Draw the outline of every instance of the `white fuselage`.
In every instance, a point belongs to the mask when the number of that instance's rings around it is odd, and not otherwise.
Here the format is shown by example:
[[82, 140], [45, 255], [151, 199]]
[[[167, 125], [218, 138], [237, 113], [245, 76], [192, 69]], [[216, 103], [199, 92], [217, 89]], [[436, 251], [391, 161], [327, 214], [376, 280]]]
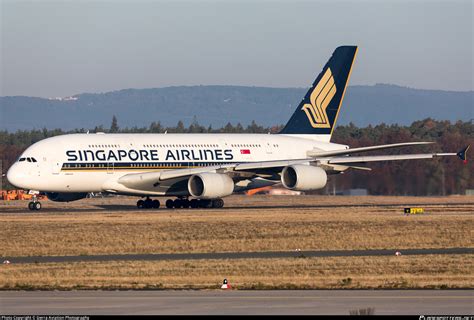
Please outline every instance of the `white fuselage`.
[[[325, 151], [346, 149], [347, 146], [326, 142], [324, 137], [314, 136], [310, 138], [293, 135], [247, 134], [102, 134], [72, 134], [53, 137], [38, 142], [29, 147], [19, 158], [24, 160], [15, 162], [8, 172], [8, 179], [13, 185], [26, 189], [47, 192], [96, 192], [107, 191], [107, 185], [130, 173], [202, 167], [222, 164], [297, 159], [306, 159], [308, 151], [320, 150]], [[155, 195], [173, 194], [165, 185], [152, 193]], [[178, 189], [176, 194], [183, 194]]]

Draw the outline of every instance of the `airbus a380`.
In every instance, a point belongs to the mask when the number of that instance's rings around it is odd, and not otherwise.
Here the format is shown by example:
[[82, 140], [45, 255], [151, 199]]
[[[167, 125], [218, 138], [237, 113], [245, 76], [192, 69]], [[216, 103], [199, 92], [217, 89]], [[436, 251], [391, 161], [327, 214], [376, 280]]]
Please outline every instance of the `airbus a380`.
[[[166, 208], [210, 207], [218, 208], [224, 205], [222, 198], [237, 192], [280, 183], [287, 189], [306, 191], [325, 188], [328, 175], [339, 174], [349, 169], [370, 170], [364, 164], [375, 161], [426, 159], [442, 156], [458, 156], [465, 161], [468, 147], [456, 153], [441, 153], [369, 156], [354, 155], [362, 152], [426, 144], [431, 142], [411, 142], [355, 148], [330, 142], [357, 53], [357, 46], [341, 46], [336, 49], [284, 128], [277, 134], [71, 134], [44, 139], [30, 146], [9, 169], [7, 177], [11, 184], [20, 188], [45, 193], [51, 201], [72, 201], [84, 198], [91, 192], [101, 192], [142, 197], [137, 203], [138, 208], [160, 208], [160, 201], [151, 197], [174, 197], [166, 201]], [[41, 203], [36, 200], [28, 204], [31, 210], [41, 210]]]

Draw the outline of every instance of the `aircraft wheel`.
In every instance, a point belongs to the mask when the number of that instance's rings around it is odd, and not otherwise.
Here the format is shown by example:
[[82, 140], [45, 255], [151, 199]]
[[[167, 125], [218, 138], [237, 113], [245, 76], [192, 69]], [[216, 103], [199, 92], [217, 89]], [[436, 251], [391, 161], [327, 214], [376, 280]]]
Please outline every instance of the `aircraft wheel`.
[[137, 206], [139, 209], [143, 209], [145, 206], [145, 201], [141, 200], [138, 200], [137, 202]]
[[159, 200], [153, 200], [152, 202], [152, 206], [154, 209], [158, 209], [160, 207], [160, 203]]
[[173, 207], [177, 209], [178, 209], [182, 207], [182, 201], [179, 199], [175, 199], [173, 202]]
[[217, 199], [213, 199], [212, 202], [212, 207], [215, 208], [222, 208], [224, 206], [224, 202], [223, 199], [219, 198]]
[[199, 201], [196, 199], [192, 199], [190, 202], [190, 207], [193, 208], [198, 208], [199, 206]]
[[204, 208], [212, 208], [212, 201], [210, 200], [204, 199], [200, 199], [199, 202], [199, 207]]
[[29, 210], [35, 210], [34, 206], [34, 202], [29, 202], [28, 206]]
[[170, 209], [174, 207], [174, 201], [172, 199], [168, 199], [165, 204], [167, 208], [168, 208]]
[[190, 206], [190, 201], [186, 199], [181, 200], [182, 202], [182, 207], [185, 208], [189, 208]]
[[152, 200], [149, 198], [148, 197], [145, 201], [145, 208], [148, 209], [153, 207], [153, 200]]
[[41, 210], [42, 206], [40, 202], [33, 202], [33, 204], [34, 210], [38, 211]]

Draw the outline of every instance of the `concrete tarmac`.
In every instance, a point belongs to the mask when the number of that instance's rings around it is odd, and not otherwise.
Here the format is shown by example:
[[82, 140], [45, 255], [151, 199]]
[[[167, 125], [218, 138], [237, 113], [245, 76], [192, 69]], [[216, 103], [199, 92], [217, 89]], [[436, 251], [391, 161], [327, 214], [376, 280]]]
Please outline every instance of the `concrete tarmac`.
[[0, 314], [21, 314], [25, 315], [36, 314], [73, 314], [77, 315], [118, 314], [134, 315], [139, 314], [203, 314], [207, 315], [230, 314], [265, 314], [269, 315], [286, 314], [304, 315], [317, 314], [332, 314], [349, 315], [351, 311], [372, 309], [374, 314], [405, 315], [474, 315], [474, 290], [307, 290], [257, 291], [220, 290], [212, 291], [184, 291], [35, 291], [31, 292], [21, 291], [0, 291]]

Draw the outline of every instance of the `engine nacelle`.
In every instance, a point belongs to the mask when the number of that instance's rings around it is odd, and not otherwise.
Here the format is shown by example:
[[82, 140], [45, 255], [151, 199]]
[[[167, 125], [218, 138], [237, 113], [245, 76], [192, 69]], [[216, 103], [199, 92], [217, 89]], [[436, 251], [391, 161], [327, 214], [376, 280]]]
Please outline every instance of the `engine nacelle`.
[[188, 181], [188, 190], [191, 195], [198, 198], [205, 199], [210, 199], [222, 197], [227, 196], [232, 194], [234, 189], [234, 183], [232, 179], [228, 176], [224, 174], [212, 173], [202, 173], [191, 176]]
[[281, 177], [281, 181], [284, 187], [291, 190], [298, 190], [303, 191], [314, 190], [324, 188], [327, 182], [327, 176], [326, 172], [322, 168], [308, 165], [292, 165], [284, 168]]
[[88, 193], [63, 193], [50, 192], [46, 193], [46, 195], [49, 200], [57, 202], [67, 202], [79, 200], [87, 197]]

